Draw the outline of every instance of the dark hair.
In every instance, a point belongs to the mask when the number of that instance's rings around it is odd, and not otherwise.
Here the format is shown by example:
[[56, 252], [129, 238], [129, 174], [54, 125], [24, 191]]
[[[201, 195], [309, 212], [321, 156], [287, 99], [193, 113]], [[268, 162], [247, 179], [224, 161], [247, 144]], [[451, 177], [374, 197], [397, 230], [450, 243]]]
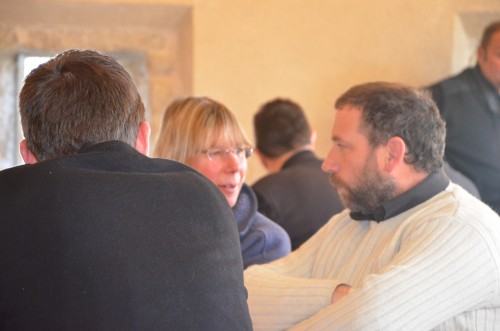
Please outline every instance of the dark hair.
[[486, 50], [489, 44], [492, 37], [496, 32], [500, 31], [500, 21], [496, 21], [491, 23], [484, 29], [480, 45], [481, 45], [482, 48]]
[[404, 159], [407, 164], [412, 164], [416, 170], [429, 173], [440, 169], [443, 165], [443, 158], [445, 143], [445, 124], [441, 118], [437, 107], [428, 92], [400, 84], [379, 82], [374, 82], [354, 86], [337, 99], [334, 107], [339, 110], [348, 105], [352, 106], [362, 111], [362, 121], [361, 128], [366, 134], [371, 145], [375, 147], [385, 143], [392, 137], [397, 136], [403, 139], [407, 147], [407, 152]]
[[264, 104], [254, 116], [254, 130], [257, 148], [264, 156], [271, 157], [277, 157], [285, 153], [310, 144], [310, 136], [311, 130], [303, 110], [298, 104], [290, 100], [277, 98]]
[[86, 142], [94, 143], [112, 140], [120, 140], [134, 146], [139, 126], [145, 118], [144, 106], [133, 80], [123, 67], [114, 58], [89, 50], [69, 50], [58, 55], [35, 69], [27, 76], [20, 94], [19, 106], [23, 131], [29, 149], [39, 161], [61, 155], [74, 153], [80, 149], [82, 144]]

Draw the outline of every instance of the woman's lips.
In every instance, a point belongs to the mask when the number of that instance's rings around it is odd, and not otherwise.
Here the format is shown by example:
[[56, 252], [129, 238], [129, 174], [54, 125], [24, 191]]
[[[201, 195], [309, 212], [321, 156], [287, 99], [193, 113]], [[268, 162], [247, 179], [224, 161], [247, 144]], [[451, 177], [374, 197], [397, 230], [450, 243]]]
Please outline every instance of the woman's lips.
[[223, 191], [231, 194], [236, 192], [238, 187], [236, 184], [227, 184], [223, 185], [219, 185], [219, 188]]

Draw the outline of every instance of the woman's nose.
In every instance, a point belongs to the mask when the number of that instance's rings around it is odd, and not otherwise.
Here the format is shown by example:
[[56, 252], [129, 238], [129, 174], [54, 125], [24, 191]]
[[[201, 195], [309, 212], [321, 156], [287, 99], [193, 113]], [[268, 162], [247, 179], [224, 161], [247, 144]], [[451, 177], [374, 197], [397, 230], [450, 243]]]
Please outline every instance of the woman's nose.
[[231, 152], [229, 152], [224, 159], [224, 161], [226, 165], [227, 168], [233, 171], [236, 171], [240, 169], [242, 165], [243, 160], [240, 156], [235, 153]]

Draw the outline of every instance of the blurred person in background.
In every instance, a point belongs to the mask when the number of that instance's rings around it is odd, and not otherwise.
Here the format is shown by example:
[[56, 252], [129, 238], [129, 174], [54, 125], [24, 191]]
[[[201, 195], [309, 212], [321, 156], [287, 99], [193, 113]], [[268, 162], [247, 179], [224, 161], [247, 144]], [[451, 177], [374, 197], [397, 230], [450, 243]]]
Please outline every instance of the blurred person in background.
[[335, 214], [345, 209], [334, 186], [330, 185], [327, 174], [321, 170], [322, 161], [314, 154], [316, 134], [311, 128], [304, 112], [300, 105], [293, 101], [288, 99], [277, 98], [264, 104], [254, 116], [254, 130], [256, 142], [256, 153], [269, 174], [255, 182], [252, 187], [257, 195], [259, 206], [259, 211], [284, 228], [290, 236], [293, 250], [297, 248], [311, 236]]
[[435, 101], [447, 126], [445, 157], [449, 164], [474, 182], [483, 201], [489, 205], [498, 213], [500, 212], [500, 21], [492, 23], [485, 28], [480, 44], [477, 50], [477, 65], [466, 69], [457, 75], [443, 80], [429, 87]]

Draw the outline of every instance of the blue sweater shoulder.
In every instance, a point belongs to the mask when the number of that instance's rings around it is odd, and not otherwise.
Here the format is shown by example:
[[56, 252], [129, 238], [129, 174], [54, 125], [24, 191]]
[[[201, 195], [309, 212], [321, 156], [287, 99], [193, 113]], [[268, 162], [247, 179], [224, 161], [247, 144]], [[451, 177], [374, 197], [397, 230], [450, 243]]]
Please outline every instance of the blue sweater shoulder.
[[284, 229], [276, 223], [257, 211], [258, 206], [255, 194], [249, 186], [244, 183], [236, 204], [233, 208], [233, 212], [236, 220], [240, 237], [240, 241], [244, 267], [246, 268], [253, 264], [261, 264], [269, 262], [287, 255], [291, 250], [290, 238]]

